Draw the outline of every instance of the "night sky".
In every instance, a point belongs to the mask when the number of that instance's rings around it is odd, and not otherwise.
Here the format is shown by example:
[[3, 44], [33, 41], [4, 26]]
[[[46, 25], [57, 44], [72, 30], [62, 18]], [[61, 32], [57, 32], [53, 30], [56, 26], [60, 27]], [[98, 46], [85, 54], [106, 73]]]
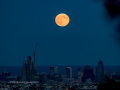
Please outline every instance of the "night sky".
[[[120, 65], [120, 55], [119, 46], [112, 36], [110, 35], [113, 33], [114, 25], [106, 21], [104, 14], [105, 14], [105, 10], [102, 4], [102, 3], [97, 2], [97, 3], [92, 0], [26, 0], [0, 0], [0, 66], [21, 66], [23, 65], [24, 57], [30, 56], [33, 57], [33, 51], [35, 50], [36, 44], [37, 42], [38, 44], [36, 52], [36, 65], [91, 65], [97, 65], [99, 60], [103, 60], [103, 65]], [[55, 17], [60, 13], [64, 13], [68, 15], [70, 19], [70, 21], [68, 25], [64, 27], [62, 27], [58, 26], [55, 22]]]

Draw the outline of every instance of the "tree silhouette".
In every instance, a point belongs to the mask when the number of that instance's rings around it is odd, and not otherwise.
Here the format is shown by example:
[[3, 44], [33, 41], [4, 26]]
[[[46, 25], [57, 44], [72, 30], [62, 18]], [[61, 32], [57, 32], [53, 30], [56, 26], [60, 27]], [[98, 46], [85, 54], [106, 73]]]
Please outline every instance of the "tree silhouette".
[[110, 79], [109, 77], [105, 75], [106, 82], [104, 83], [102, 83], [98, 84], [98, 89], [96, 90], [120, 90], [120, 82], [116, 82], [114, 79]]
[[117, 18], [118, 20], [117, 33], [116, 31], [117, 37], [115, 37], [120, 43], [120, 0], [104, 0], [104, 5], [107, 11], [108, 15], [111, 19], [112, 20]]
[[115, 34], [114, 36], [117, 41], [119, 41], [119, 45], [120, 43], [120, 0], [93, 0], [96, 1], [102, 1], [103, 3], [103, 5], [106, 11], [107, 18], [109, 18], [111, 22], [112, 21], [115, 19], [117, 19], [117, 29], [116, 27], [115, 31], [116, 29]]

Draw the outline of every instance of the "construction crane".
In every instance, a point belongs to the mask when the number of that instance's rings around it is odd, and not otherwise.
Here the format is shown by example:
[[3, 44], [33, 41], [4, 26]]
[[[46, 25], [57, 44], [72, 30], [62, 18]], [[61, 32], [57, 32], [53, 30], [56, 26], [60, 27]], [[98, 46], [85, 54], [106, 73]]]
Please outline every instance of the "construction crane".
[[35, 53], [33, 50], [34, 60], [34, 65], [35, 63], [35, 55], [38, 43], [37, 42], [35, 49]]

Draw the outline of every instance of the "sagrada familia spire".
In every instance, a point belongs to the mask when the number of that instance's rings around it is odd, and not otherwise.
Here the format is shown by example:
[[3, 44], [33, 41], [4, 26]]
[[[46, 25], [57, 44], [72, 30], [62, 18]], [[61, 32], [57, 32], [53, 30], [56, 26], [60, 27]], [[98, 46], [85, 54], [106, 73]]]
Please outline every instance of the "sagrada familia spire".
[[35, 79], [36, 74], [37, 76], [37, 69], [35, 67], [35, 54], [37, 46], [38, 42], [36, 45], [35, 52], [33, 52], [34, 58], [34, 62], [32, 58], [32, 63], [31, 60], [31, 56], [28, 56], [27, 59], [27, 64], [26, 62], [26, 58], [24, 57], [25, 60], [24, 61], [22, 68], [22, 81], [34, 81]]
[[37, 71], [34, 65], [33, 59], [31, 63], [31, 56], [28, 56], [27, 59], [27, 64], [26, 62], [26, 58], [24, 61], [22, 68], [22, 81], [34, 81], [35, 80], [35, 76], [37, 73]]

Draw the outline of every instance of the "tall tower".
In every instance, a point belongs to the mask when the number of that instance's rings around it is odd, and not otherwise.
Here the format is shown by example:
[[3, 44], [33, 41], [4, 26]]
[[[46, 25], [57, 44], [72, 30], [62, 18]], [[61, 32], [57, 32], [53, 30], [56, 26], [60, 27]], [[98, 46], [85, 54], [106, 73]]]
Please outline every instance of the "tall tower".
[[31, 69], [30, 71], [31, 65], [31, 56], [28, 56], [27, 59], [27, 80], [30, 81], [31, 73]]
[[102, 60], [99, 60], [97, 68], [97, 83], [101, 83], [104, 82], [104, 69], [103, 65]]
[[34, 81], [34, 63], [32, 58], [31, 70], [31, 75], [30, 80]]
[[72, 77], [72, 68], [70, 67], [66, 67], [66, 72], [67, 78], [71, 79]]
[[[26, 81], [26, 59], [25, 59], [22, 67], [22, 81]], [[25, 57], [24, 57], [25, 58]]]
[[33, 50], [34, 60], [34, 75], [37, 75], [37, 69], [35, 67], [35, 56], [38, 43], [37, 42], [35, 49], [35, 53]]

